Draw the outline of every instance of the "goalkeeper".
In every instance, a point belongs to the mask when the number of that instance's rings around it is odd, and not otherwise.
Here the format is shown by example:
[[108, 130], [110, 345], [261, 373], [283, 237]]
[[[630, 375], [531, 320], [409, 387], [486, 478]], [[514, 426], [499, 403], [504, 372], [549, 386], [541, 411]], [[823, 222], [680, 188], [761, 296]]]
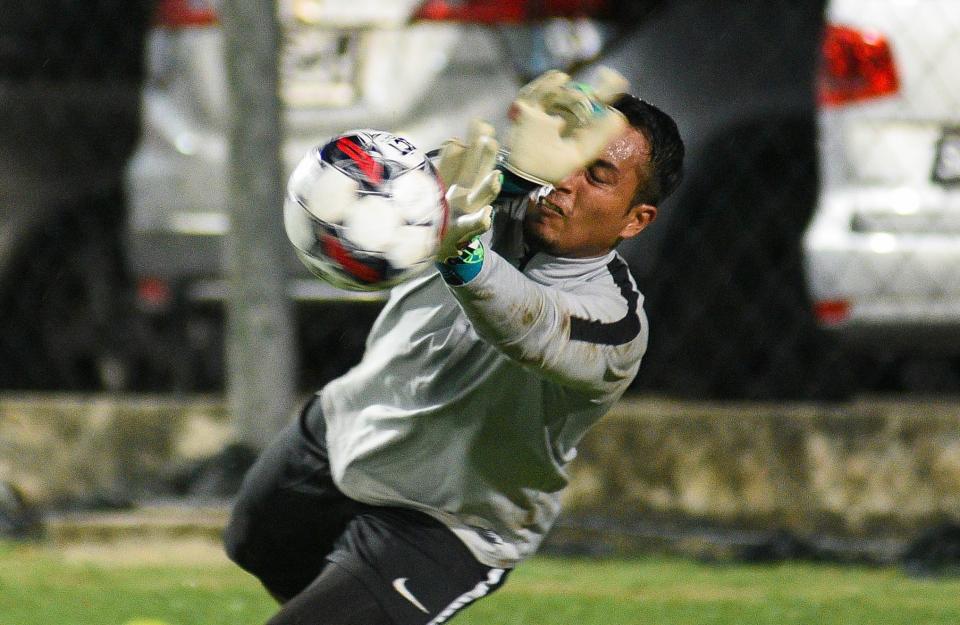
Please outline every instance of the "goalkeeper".
[[625, 85], [612, 74], [602, 75], [596, 90], [574, 82], [560, 72], [550, 72], [523, 88], [514, 103], [505, 149], [501, 150], [489, 126], [475, 122], [465, 142], [450, 141], [442, 149], [437, 167], [447, 187], [452, 219], [434, 272], [395, 288], [370, 333], [361, 363], [314, 395], [291, 425], [265, 450], [245, 479], [224, 538], [230, 558], [258, 577], [282, 605], [268, 625], [434, 625], [448, 621], [460, 610], [499, 587], [516, 564], [534, 553], [558, 515], [567, 468], [583, 435], [623, 394], [638, 370], [648, 333], [641, 295], [615, 245], [642, 232], [656, 217], [658, 206], [680, 183], [684, 147], [672, 119], [657, 108], [623, 92]]

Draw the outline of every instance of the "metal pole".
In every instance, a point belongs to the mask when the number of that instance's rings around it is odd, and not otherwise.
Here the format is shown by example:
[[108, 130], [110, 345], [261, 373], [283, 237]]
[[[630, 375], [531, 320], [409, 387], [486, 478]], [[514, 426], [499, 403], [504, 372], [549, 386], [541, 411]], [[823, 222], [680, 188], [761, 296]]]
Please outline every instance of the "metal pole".
[[230, 292], [227, 314], [227, 394], [238, 443], [260, 450], [290, 415], [295, 391], [295, 362], [293, 317], [285, 285], [288, 248], [282, 225], [283, 171], [281, 156], [282, 133], [278, 86], [279, 21], [274, 0], [224, 0], [221, 13], [232, 111], [229, 132], [229, 189], [231, 226], [226, 249]]

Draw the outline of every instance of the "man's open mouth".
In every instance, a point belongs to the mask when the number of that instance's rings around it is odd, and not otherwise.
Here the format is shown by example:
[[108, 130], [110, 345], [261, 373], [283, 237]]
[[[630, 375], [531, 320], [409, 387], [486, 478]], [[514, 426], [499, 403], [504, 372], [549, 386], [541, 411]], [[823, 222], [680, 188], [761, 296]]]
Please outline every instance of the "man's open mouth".
[[541, 203], [543, 207], [562, 216], [564, 215], [563, 209], [551, 202], [545, 198], [541, 198]]

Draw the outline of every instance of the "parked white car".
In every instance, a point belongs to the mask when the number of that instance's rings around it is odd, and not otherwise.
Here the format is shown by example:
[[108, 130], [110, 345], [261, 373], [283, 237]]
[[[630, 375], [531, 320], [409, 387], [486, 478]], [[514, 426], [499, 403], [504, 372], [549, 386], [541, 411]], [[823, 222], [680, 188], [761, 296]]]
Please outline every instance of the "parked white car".
[[960, 355], [960, 3], [953, 0], [833, 0], [828, 7], [820, 90], [820, 148], [821, 188], [818, 205], [804, 239], [807, 281], [819, 324], [864, 350], [897, 355]]
[[[287, 174], [311, 147], [338, 133], [355, 128], [380, 128], [405, 136], [421, 149], [430, 150], [452, 135], [463, 134], [471, 117], [481, 117], [502, 128], [510, 101], [523, 78], [509, 52], [509, 33], [484, 26], [511, 24], [524, 14], [526, 2], [444, 2], [416, 0], [278, 0], [282, 37], [280, 76], [285, 129], [282, 154]], [[143, 101], [143, 137], [126, 173], [130, 222], [127, 245], [135, 277], [188, 284], [188, 299], [221, 301], [225, 296], [221, 241], [227, 229], [227, 135], [229, 116], [222, 29], [218, 28], [215, 4], [201, 0], [162, 0], [159, 24], [148, 38], [147, 81]], [[599, 28], [582, 19], [552, 21], [553, 53], [588, 56], [599, 51]], [[292, 294], [298, 301], [371, 296], [339, 291], [320, 281], [308, 279], [291, 252], [291, 268], [305, 277], [291, 283]], [[559, 2], [558, 13], [598, 3]]]
[[[399, 133], [426, 151], [452, 136], [463, 136], [471, 118], [480, 117], [503, 129], [509, 104], [521, 83], [548, 67], [559, 67], [598, 55], [606, 27], [588, 17], [605, 3], [596, 1], [467, 0], [276, 0], [281, 29], [280, 90], [284, 129], [282, 156], [287, 175], [310, 148], [348, 129], [375, 128]], [[222, 306], [227, 296], [223, 243], [228, 227], [227, 177], [229, 102], [223, 31], [218, 25], [216, 0], [158, 0], [158, 19], [146, 42], [146, 80], [142, 103], [142, 137], [125, 173], [128, 218], [125, 246], [138, 304], [152, 326], [162, 327], [169, 335], [152, 343], [175, 346], [167, 364], [156, 363], [159, 378], [174, 370], [174, 387], [211, 388], [222, 373]], [[301, 322], [300, 342], [308, 353], [323, 352], [323, 367], [347, 368], [358, 355], [376, 308], [361, 303], [382, 301], [386, 294], [343, 291], [310, 276], [290, 249], [288, 286]], [[306, 372], [315, 383], [333, 372]], [[531, 10], [544, 19], [528, 29]]]

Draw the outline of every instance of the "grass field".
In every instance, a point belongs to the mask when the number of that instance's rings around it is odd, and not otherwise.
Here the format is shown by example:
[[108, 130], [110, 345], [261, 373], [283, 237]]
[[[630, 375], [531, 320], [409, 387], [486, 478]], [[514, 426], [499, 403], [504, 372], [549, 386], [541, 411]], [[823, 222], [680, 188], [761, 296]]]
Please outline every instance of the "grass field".
[[[955, 625], [960, 622], [960, 579], [911, 579], [894, 569], [877, 569], [796, 563], [772, 566], [711, 565], [680, 559], [658, 557], [633, 560], [586, 560], [537, 558], [517, 569], [503, 589], [464, 612], [454, 622], [458, 625], [620, 625], [628, 624], [817, 625]], [[76, 546], [55, 549], [49, 546], [0, 544], [0, 625], [120, 625], [133, 618], [157, 618], [173, 625], [251, 625], [263, 623], [275, 608], [254, 580], [227, 562], [214, 544], [192, 541]]]

